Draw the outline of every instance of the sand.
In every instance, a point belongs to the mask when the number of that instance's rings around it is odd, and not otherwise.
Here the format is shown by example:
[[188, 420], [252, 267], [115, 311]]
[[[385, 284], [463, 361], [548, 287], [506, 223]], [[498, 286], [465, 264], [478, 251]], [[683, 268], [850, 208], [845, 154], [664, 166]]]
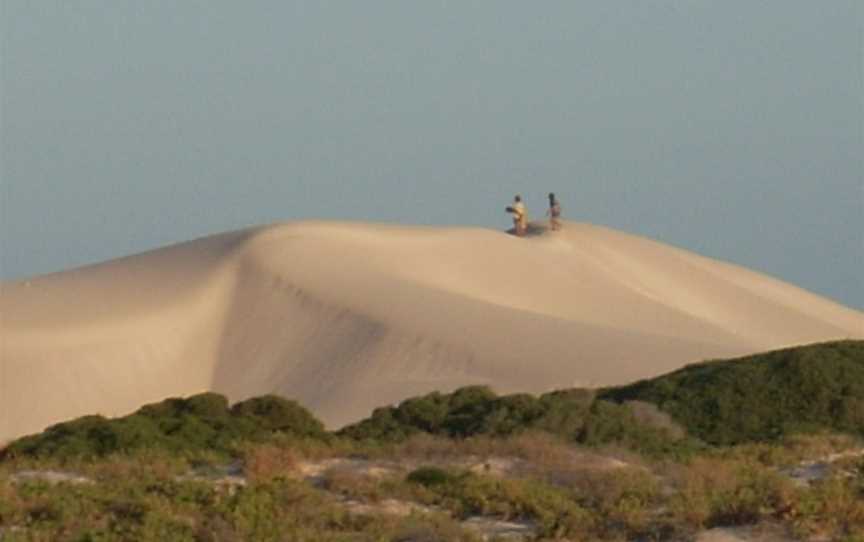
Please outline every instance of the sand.
[[374, 408], [432, 390], [448, 391], [467, 384], [486, 384], [501, 392], [541, 392], [565, 387], [619, 384], [668, 372], [687, 363], [833, 339], [864, 338], [864, 314], [768, 276], [633, 235], [587, 224], [565, 223], [564, 230], [520, 238], [488, 229], [415, 227], [358, 223], [296, 222], [222, 234], [100, 264], [20, 281], [0, 283], [0, 442], [85, 414], [125, 415], [144, 403], [211, 390], [226, 394], [233, 401], [274, 391], [300, 401], [333, 428], [363, 418]]

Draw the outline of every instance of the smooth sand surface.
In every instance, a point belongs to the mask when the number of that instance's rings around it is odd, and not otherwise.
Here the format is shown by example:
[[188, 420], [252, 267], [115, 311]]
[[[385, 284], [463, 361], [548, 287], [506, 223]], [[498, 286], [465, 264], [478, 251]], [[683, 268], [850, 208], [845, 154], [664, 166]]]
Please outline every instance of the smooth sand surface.
[[101, 264], [15, 282], [0, 283], [0, 442], [85, 414], [124, 415], [144, 403], [211, 390], [227, 394], [232, 401], [273, 391], [298, 400], [333, 428], [369, 415], [372, 409], [419, 393], [485, 383], [502, 392], [540, 392], [563, 387], [618, 384], [661, 374], [691, 362], [825, 340], [864, 337], [864, 314], [764, 275], [635, 236], [588, 224], [565, 223], [564, 230], [520, 238], [487, 229], [412, 227], [358, 223], [297, 222], [223, 234]]

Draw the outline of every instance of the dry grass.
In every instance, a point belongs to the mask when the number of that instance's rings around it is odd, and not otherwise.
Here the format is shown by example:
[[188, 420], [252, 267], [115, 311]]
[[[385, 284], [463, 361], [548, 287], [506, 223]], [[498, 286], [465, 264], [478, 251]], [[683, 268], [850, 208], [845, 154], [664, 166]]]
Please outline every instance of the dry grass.
[[344, 498], [360, 500], [366, 502], [378, 503], [388, 496], [388, 483], [392, 477], [383, 477], [367, 470], [350, 465], [337, 465], [325, 471], [321, 479], [321, 487], [326, 490], [338, 494]]
[[511, 437], [498, 438], [486, 436], [475, 436], [460, 440], [456, 440], [424, 434], [415, 435], [403, 442], [384, 448], [384, 455], [391, 457], [407, 457], [424, 461], [448, 460], [453, 458], [471, 456], [483, 458], [509, 456], [542, 461], [566, 456], [574, 446], [555, 436], [544, 432], [525, 432]]
[[651, 531], [657, 516], [656, 512], [663, 502], [662, 486], [658, 478], [651, 473], [641, 468], [627, 467], [613, 470], [574, 470], [569, 473], [568, 482], [574, 496], [582, 506], [603, 518], [607, 534], [617, 530], [629, 533], [645, 533]]
[[754, 460], [764, 465], [783, 467], [789, 467], [802, 462], [820, 460], [834, 454], [843, 453], [864, 449], [864, 440], [850, 435], [836, 434], [810, 434], [808, 435], [795, 435], [784, 438], [781, 443], [762, 443], [746, 444], [720, 450], [716, 455], [725, 458]]
[[812, 488], [801, 491], [788, 514], [796, 535], [803, 537], [827, 537], [831, 540], [848, 540], [853, 541], [864, 540], [864, 479], [855, 484], [841, 478], [832, 478], [816, 482]]
[[193, 461], [216, 461], [208, 457], [203, 456], [190, 462], [188, 458], [173, 456], [163, 451], [153, 451], [143, 450], [132, 456], [121, 454], [113, 454], [97, 464], [89, 463], [80, 464], [77, 470], [86, 476], [105, 482], [117, 481], [132, 478], [149, 478], [157, 480], [169, 480], [188, 471]]
[[683, 427], [674, 421], [670, 415], [662, 411], [655, 404], [637, 400], [632, 400], [624, 403], [631, 411], [634, 417], [639, 424], [663, 430], [673, 440], [678, 440], [684, 437], [686, 433]]
[[675, 523], [694, 529], [708, 526], [754, 524], [769, 516], [785, 515], [791, 509], [797, 497], [794, 484], [773, 470], [751, 461], [731, 460], [704, 457], [693, 460], [689, 465], [673, 467], [669, 472], [673, 490], [669, 503], [670, 519]]
[[243, 471], [247, 479], [251, 482], [263, 482], [272, 480], [279, 477], [285, 478], [293, 476], [297, 470], [300, 459], [298, 452], [290, 448], [269, 444], [264, 444], [246, 450], [243, 457]]

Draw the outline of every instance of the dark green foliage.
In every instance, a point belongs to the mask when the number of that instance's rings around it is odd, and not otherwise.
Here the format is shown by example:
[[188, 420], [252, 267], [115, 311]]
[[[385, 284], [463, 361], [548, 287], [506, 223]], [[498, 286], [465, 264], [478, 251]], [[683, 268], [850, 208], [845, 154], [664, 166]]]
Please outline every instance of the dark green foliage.
[[132, 415], [110, 420], [100, 416], [87, 416], [50, 427], [43, 433], [22, 438], [10, 444], [2, 453], [4, 457], [100, 457], [116, 452], [126, 452], [144, 448], [183, 451], [208, 450], [231, 454], [238, 443], [245, 441], [263, 441], [277, 434], [286, 434], [300, 437], [327, 438], [323, 425], [296, 402], [273, 396], [260, 397], [239, 403], [229, 410], [226, 397], [213, 393], [205, 393], [184, 399], [171, 398], [161, 402], [144, 406]]
[[189, 413], [198, 416], [208, 418], [214, 418], [225, 417], [229, 415], [228, 401], [225, 396], [215, 393], [209, 392], [200, 394], [190, 397], [184, 401]]
[[94, 451], [98, 454], [103, 450], [110, 446], [110, 437], [109, 422], [105, 417], [92, 415], [50, 427], [43, 433], [22, 438], [12, 443], [4, 450], [4, 454], [15, 455], [30, 455], [31, 450], [39, 449], [44, 450], [44, 456], [55, 455], [58, 449], [62, 448], [75, 455], [81, 455]]
[[487, 417], [495, 408], [495, 403], [499, 398], [489, 388], [482, 386], [471, 386], [457, 390], [451, 394], [431, 393], [424, 396], [407, 399], [397, 407], [383, 407], [374, 410], [371, 417], [340, 431], [342, 435], [356, 439], [367, 439], [397, 441], [419, 432], [451, 436], [465, 436], [478, 433], [478, 425], [485, 426]]
[[473, 386], [459, 389], [451, 394], [434, 393], [404, 401], [399, 406], [376, 409], [370, 418], [342, 430], [341, 434], [350, 438], [398, 441], [417, 432], [422, 432], [454, 438], [462, 438], [476, 435], [505, 436], [528, 430], [540, 430], [552, 433], [574, 441], [591, 445], [618, 443], [651, 455], [679, 452], [683, 442], [664, 428], [640, 423], [628, 407], [605, 401], [594, 401], [592, 392], [585, 390], [558, 391], [537, 397], [526, 394], [498, 396], [486, 387]]
[[612, 441], [626, 436], [637, 428], [631, 428], [632, 417], [625, 407], [606, 401], [595, 401], [590, 410], [591, 415], [586, 417], [582, 430], [579, 434], [579, 440], [589, 444], [599, 444]]
[[251, 420], [260, 426], [270, 431], [281, 431], [290, 433], [296, 436], [322, 437], [325, 432], [323, 424], [296, 402], [273, 395], [267, 395], [262, 397], [252, 398], [235, 404], [230, 411], [232, 416]]
[[409, 473], [406, 479], [409, 482], [418, 484], [427, 487], [444, 484], [451, 480], [451, 475], [443, 469], [436, 467], [426, 466], [428, 467], [421, 467]]
[[224, 396], [210, 392], [192, 396], [186, 399], [178, 398], [170, 398], [157, 403], [146, 405], [140, 408], [136, 413], [156, 419], [176, 418], [185, 414], [207, 418], [221, 418], [229, 415], [228, 402]]
[[689, 366], [667, 375], [626, 386], [604, 390], [600, 397], [618, 402], [637, 399], [655, 404], [684, 426], [689, 433], [711, 444], [724, 445], [749, 441], [772, 440], [789, 434], [827, 430], [864, 435], [864, 341], [841, 341], [780, 350], [729, 361], [715, 361]]
[[544, 409], [544, 413], [535, 423], [536, 428], [553, 433], [565, 435], [574, 435], [579, 433], [583, 427], [594, 399], [594, 391], [584, 389], [572, 389], [548, 393], [541, 396], [540, 401]]
[[[728, 361], [708, 362], [689, 366], [670, 374], [627, 386], [602, 390], [596, 401], [592, 391], [575, 389], [550, 393], [538, 397], [522, 394], [499, 397], [485, 387], [467, 387], [450, 394], [435, 393], [404, 401], [400, 406], [377, 409], [372, 417], [342, 430], [340, 434], [357, 439], [400, 440], [419, 431], [452, 438], [476, 435], [505, 436], [529, 429], [546, 431], [587, 445], [617, 444], [651, 455], [690, 453], [698, 444], [694, 440], [683, 437], [681, 429], [665, 416], [666, 412], [692, 436], [711, 444], [731, 444], [777, 438], [785, 435], [822, 430], [864, 434], [864, 341], [839, 341], [781, 350]], [[649, 412], [650, 404], [659, 407], [659, 411]]]
[[603, 400], [596, 400], [591, 406], [581, 430], [574, 439], [578, 442], [590, 446], [602, 445], [613, 443], [652, 457], [669, 456], [685, 456], [696, 450], [699, 446], [697, 442], [680, 437], [663, 427], [648, 425], [637, 420], [628, 404], [619, 404]]

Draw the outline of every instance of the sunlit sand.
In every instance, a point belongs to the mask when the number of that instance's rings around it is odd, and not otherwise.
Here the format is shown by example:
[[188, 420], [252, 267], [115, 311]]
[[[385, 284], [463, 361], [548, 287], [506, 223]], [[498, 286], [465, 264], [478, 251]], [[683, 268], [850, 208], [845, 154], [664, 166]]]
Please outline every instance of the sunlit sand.
[[88, 267], [0, 285], [0, 442], [42, 429], [51, 424], [85, 414], [122, 415], [147, 402], [209, 390], [225, 393], [233, 400], [274, 392], [299, 400], [333, 428], [369, 415], [373, 408], [428, 391], [447, 391], [466, 384], [488, 384], [500, 392], [539, 392], [562, 387], [619, 384], [664, 373], [691, 362], [825, 340], [864, 337], [864, 314], [773, 278], [646, 239], [598, 226], [565, 222], [562, 232], [547, 232], [535, 224], [525, 239], [487, 229], [414, 227], [353, 223], [297, 222], [218, 235]]

